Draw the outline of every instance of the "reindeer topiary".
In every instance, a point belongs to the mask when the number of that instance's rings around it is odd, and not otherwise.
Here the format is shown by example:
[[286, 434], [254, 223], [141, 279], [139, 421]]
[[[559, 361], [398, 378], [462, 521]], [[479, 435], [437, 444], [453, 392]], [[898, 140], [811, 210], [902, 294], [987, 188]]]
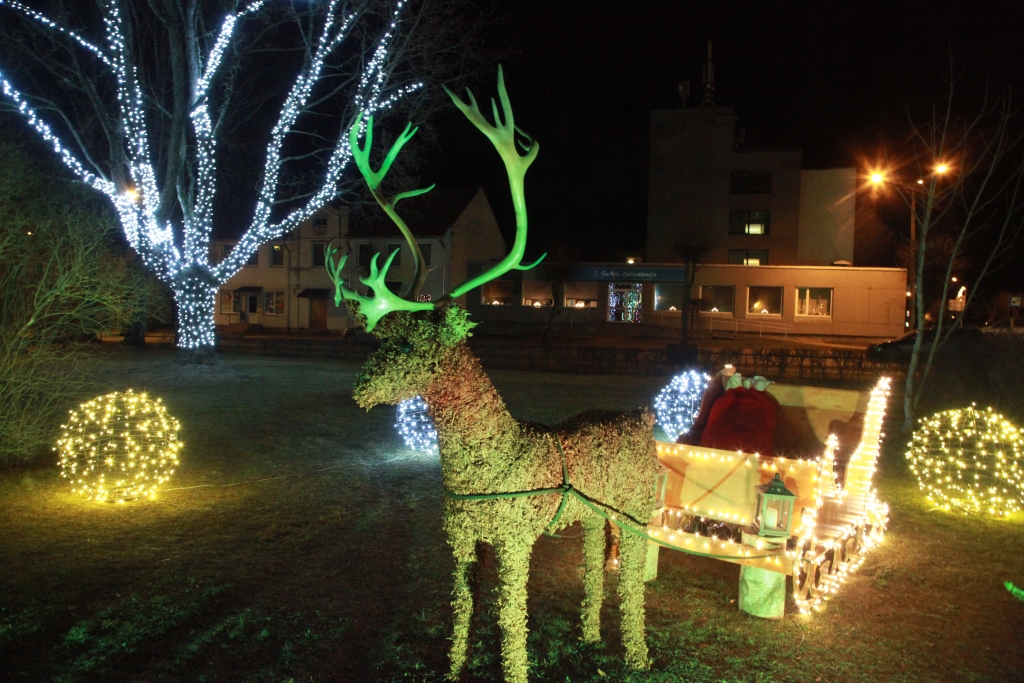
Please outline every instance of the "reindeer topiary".
[[[506, 164], [517, 218], [517, 233], [510, 253], [490, 270], [448, 292], [436, 302], [414, 301], [425, 276], [413, 237], [394, 210], [396, 201], [427, 190], [416, 190], [385, 201], [378, 188], [400, 148], [416, 133], [406, 128], [375, 173], [368, 164], [372, 139], [372, 118], [367, 122], [364, 147], [358, 146], [359, 121], [349, 133], [353, 155], [374, 196], [401, 229], [416, 256], [416, 273], [404, 299], [386, 288], [384, 281], [393, 253], [380, 270], [375, 255], [369, 276], [360, 280], [374, 292], [372, 299], [345, 287], [341, 274], [345, 259], [334, 265], [334, 249], [327, 250], [328, 269], [336, 286], [336, 303], [346, 298], [381, 342], [356, 381], [354, 398], [365, 409], [421, 395], [427, 403], [437, 430], [443, 483], [446, 494], [444, 525], [455, 558], [454, 617], [449, 676], [457, 679], [465, 664], [473, 601], [469, 578], [479, 541], [493, 545], [499, 565], [503, 668], [506, 681], [528, 681], [526, 589], [532, 547], [539, 536], [580, 521], [584, 530], [585, 596], [582, 609], [583, 641], [598, 641], [603, 588], [605, 518], [625, 517], [642, 529], [654, 514], [657, 459], [653, 437], [654, 415], [646, 408], [627, 413], [589, 411], [550, 427], [514, 419], [465, 342], [473, 325], [452, 300], [483, 283], [521, 266], [528, 227], [522, 181], [539, 148], [531, 139], [522, 156], [515, 148], [516, 130], [500, 67], [497, 82], [502, 114], [492, 100], [495, 122], [492, 126], [481, 113], [470, 91], [467, 103], [448, 91], [454, 103], [492, 142]], [[632, 533], [622, 536], [619, 587], [626, 662], [637, 669], [649, 666], [644, 627], [644, 569], [647, 541]]]

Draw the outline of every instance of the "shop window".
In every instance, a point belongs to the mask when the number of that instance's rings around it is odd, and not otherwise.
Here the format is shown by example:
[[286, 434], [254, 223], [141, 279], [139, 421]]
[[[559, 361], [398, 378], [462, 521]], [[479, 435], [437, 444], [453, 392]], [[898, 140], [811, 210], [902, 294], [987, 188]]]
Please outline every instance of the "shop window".
[[685, 283], [659, 283], [654, 286], [654, 310], [661, 311], [681, 311], [686, 309], [687, 302], [688, 298]]
[[285, 292], [264, 292], [264, 313], [268, 315], [283, 315], [285, 311]]
[[732, 171], [730, 174], [730, 194], [771, 194], [772, 176], [771, 171]]
[[715, 313], [730, 314], [734, 313], [734, 296], [735, 290], [734, 286], [710, 285], [701, 285], [701, 292], [700, 309], [702, 313], [717, 314]]
[[222, 314], [230, 314], [235, 312], [234, 305], [234, 299], [233, 292], [227, 291], [220, 291], [221, 304], [220, 308]]
[[729, 249], [728, 254], [728, 264], [750, 265], [754, 266], [759, 265], [768, 265], [768, 250]]
[[748, 288], [748, 314], [765, 315], [781, 315], [782, 311], [782, 303], [783, 287], [752, 286]]
[[325, 259], [325, 248], [327, 243], [322, 241], [314, 241], [312, 244], [312, 267], [324, 267], [326, 262]]
[[512, 305], [513, 288], [511, 280], [495, 280], [485, 283], [481, 288], [481, 301], [483, 305], [504, 306]]
[[589, 282], [569, 281], [564, 284], [565, 289], [564, 293], [565, 297], [564, 304], [565, 307], [580, 309], [589, 308], [597, 308], [599, 295], [599, 282]]
[[283, 245], [273, 244], [270, 248], [270, 267], [282, 267], [284, 263], [285, 250]]
[[796, 314], [802, 316], [831, 317], [832, 288], [797, 288], [797, 299]]
[[642, 312], [642, 283], [609, 283], [608, 322], [631, 322], [636, 323], [641, 322]]
[[729, 235], [770, 235], [770, 211], [730, 211], [729, 230]]
[[553, 290], [552, 283], [548, 282], [529, 280], [524, 280], [523, 285], [523, 305], [536, 308], [553, 306]]

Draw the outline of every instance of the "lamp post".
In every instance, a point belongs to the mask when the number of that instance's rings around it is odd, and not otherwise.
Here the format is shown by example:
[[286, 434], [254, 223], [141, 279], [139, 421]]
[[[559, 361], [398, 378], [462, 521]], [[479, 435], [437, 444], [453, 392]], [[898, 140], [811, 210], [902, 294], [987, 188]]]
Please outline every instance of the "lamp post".
[[[918, 255], [917, 232], [917, 196], [918, 190], [922, 189], [925, 181], [921, 177], [912, 183], [908, 183], [903, 179], [895, 175], [877, 171], [870, 173], [870, 182], [877, 187], [884, 185], [887, 181], [899, 186], [910, 196], [910, 261], [908, 269], [908, 291], [909, 305], [908, 312], [909, 322], [905, 323], [905, 328], [917, 328], [917, 267]], [[949, 165], [945, 163], [938, 163], [934, 169], [933, 176], [941, 176], [949, 172]]]

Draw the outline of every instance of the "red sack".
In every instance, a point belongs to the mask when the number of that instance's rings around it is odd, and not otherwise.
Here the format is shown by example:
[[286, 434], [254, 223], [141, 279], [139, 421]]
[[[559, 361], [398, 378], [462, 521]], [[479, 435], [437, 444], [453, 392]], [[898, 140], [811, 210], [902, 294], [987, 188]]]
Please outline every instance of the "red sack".
[[773, 440], [777, 418], [777, 402], [768, 392], [739, 387], [729, 390], [715, 400], [711, 408], [707, 423], [700, 438], [700, 445], [708, 448], [756, 453], [762, 456], [773, 457]]

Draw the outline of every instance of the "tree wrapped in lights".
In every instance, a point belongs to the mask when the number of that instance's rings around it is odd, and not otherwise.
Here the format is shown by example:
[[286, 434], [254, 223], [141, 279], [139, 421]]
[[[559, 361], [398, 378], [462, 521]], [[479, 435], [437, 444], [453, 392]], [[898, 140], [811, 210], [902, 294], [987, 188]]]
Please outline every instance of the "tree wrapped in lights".
[[[383, 4], [369, 0], [312, 2], [280, 21], [289, 4], [260, 0], [225, 2], [230, 11], [217, 19], [218, 4], [169, 0], [133, 3], [116, 0], [69, 4], [55, 11], [60, 22], [17, 0], [0, 0], [0, 8], [24, 18], [28, 38], [4, 34], [10, 65], [0, 65], [0, 82], [5, 97], [80, 181], [110, 198], [127, 240], [148, 268], [172, 287], [178, 310], [178, 346], [188, 357], [207, 357], [214, 347], [214, 314], [217, 289], [245, 264], [260, 245], [290, 232], [338, 195], [339, 185], [352, 157], [347, 134], [351, 120], [384, 110], [423, 87], [416, 74], [438, 65], [430, 61], [451, 47], [411, 43], [402, 21], [406, 0]], [[259, 118], [278, 91], [265, 75], [281, 73], [293, 55], [298, 71], [276, 114], [257, 187], [254, 211], [237, 245], [222, 262], [211, 262], [209, 243], [214, 224], [215, 192], [225, 181], [217, 160], [228, 133]], [[254, 89], [244, 68], [263, 46], [275, 55]], [[453, 37], [423, 19], [423, 8], [414, 25], [426, 41], [443, 42]], [[317, 177], [295, 189], [290, 161], [317, 168]], [[17, 85], [13, 73], [34, 90], [58, 89], [30, 94]], [[341, 117], [341, 125], [324, 123]]]
[[94, 501], [122, 503], [139, 498], [154, 497], [158, 487], [169, 479], [179, 464], [179, 453], [183, 445], [177, 438], [180, 422], [168, 414], [160, 399], [151, 399], [145, 393], [137, 394], [130, 390], [98, 397], [80, 405], [78, 410], [70, 411], [68, 422], [61, 426], [62, 433], [56, 448], [60, 454], [61, 476], [72, 483], [72, 491]]
[[420, 395], [400, 402], [398, 406], [396, 426], [407, 447], [413, 450], [433, 455], [438, 455], [438, 448], [437, 433], [429, 413], [429, 407]]
[[1024, 437], [1021, 430], [991, 408], [981, 411], [973, 405], [967, 408], [943, 411], [919, 420], [920, 427], [915, 431], [906, 456], [921, 488], [931, 503], [943, 509], [1003, 516], [1019, 511], [1024, 503]]
[[693, 370], [688, 370], [674, 378], [655, 398], [654, 405], [659, 425], [671, 441], [675, 441], [679, 435], [688, 431], [698, 416], [704, 392], [711, 378], [708, 374]]

